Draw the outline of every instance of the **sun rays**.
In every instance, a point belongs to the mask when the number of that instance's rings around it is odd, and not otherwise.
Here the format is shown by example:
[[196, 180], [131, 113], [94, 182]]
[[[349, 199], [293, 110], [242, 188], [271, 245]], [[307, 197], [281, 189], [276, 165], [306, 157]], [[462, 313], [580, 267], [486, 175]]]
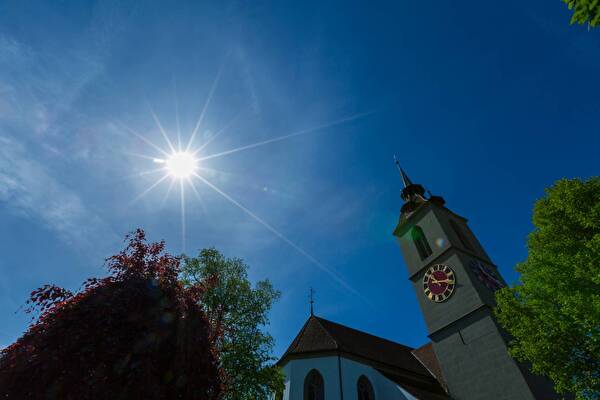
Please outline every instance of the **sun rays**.
[[334, 271], [330, 269], [323, 264], [303, 249], [297, 245], [268, 223], [233, 198], [229, 195], [202, 176], [195, 174], [195, 176], [208, 186], [227, 200], [263, 226], [273, 234], [293, 248], [326, 273], [335, 281], [343, 287], [355, 294], [361, 296], [358, 292], [348, 284]]
[[236, 147], [215, 153], [204, 154], [209, 144], [229, 130], [238, 119], [239, 114], [214, 134], [199, 143], [197, 139], [220, 77], [220, 72], [211, 86], [209, 93], [186, 143], [182, 143], [182, 136], [177, 98], [175, 102], [175, 142], [154, 111], [150, 111], [151, 116], [166, 145], [161, 147], [137, 131], [121, 123], [125, 130], [145, 143], [156, 154], [150, 155], [135, 153], [128, 154], [145, 160], [155, 166], [135, 176], [158, 174], [157, 180], [135, 197], [134, 202], [146, 196], [162, 183], [169, 184], [161, 203], [161, 208], [177, 186], [179, 190], [179, 198], [182, 250], [185, 251], [187, 218], [186, 211], [186, 202], [190, 201], [187, 191], [189, 188], [199, 203], [204, 214], [208, 212], [206, 205], [196, 184], [198, 182], [218, 194], [226, 201], [237, 208], [289, 246], [325, 273], [340, 286], [365, 300], [363, 296], [333, 270], [322, 263], [261, 217], [209, 180], [211, 169], [203, 167], [203, 162], [209, 160], [264, 146], [273, 143], [299, 136], [314, 133], [362, 118], [373, 112], [354, 114], [306, 129], [284, 134], [260, 141]]

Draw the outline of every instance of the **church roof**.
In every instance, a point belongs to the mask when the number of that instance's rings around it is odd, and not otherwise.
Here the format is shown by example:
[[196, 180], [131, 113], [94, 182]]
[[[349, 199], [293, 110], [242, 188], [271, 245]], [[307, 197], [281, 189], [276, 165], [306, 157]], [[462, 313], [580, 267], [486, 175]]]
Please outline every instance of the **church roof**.
[[[335, 353], [359, 358], [368, 362], [389, 378], [403, 386], [407, 383], [405, 379], [406, 374], [424, 379], [426, 383], [428, 380], [431, 385], [426, 385], [429, 393], [433, 392], [437, 393], [442, 397], [423, 397], [427, 398], [447, 398], [443, 389], [443, 381], [438, 379], [439, 367], [436, 371], [437, 360], [431, 348], [427, 349], [419, 348], [417, 353], [410, 347], [348, 327], [316, 316], [311, 315], [299, 333], [281, 358], [278, 364], [282, 364], [291, 358], [329, 353]], [[420, 361], [417, 354], [425, 354], [428, 361]]]
[[433, 344], [430, 342], [412, 351], [413, 355], [424, 365], [433, 376], [435, 376], [442, 386], [446, 388], [446, 383], [443, 377], [440, 365], [433, 348]]
[[428, 371], [417, 359], [412, 353], [412, 348], [370, 334], [315, 316], [311, 316], [282, 357], [281, 361], [293, 354], [301, 354], [332, 351], [341, 352], [357, 356], [391, 366], [400, 368], [420, 374], [428, 375]]

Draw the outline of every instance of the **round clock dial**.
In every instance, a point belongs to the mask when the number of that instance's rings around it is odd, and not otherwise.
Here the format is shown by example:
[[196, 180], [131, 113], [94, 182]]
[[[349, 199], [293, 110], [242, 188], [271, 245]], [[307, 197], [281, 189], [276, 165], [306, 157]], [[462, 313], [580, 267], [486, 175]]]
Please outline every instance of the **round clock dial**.
[[423, 286], [424, 294], [431, 300], [435, 302], [442, 302], [449, 298], [453, 293], [456, 285], [456, 281], [454, 271], [449, 266], [442, 264], [437, 264], [430, 267], [425, 273], [423, 280]]
[[478, 260], [470, 260], [469, 266], [474, 273], [477, 278], [487, 287], [491, 290], [497, 290], [505, 286], [492, 267], [486, 265]]

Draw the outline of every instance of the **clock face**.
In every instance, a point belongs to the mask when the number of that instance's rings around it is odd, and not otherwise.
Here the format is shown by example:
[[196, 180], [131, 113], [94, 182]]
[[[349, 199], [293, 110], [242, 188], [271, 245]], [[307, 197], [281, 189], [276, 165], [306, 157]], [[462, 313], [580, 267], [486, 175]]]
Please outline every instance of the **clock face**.
[[448, 299], [453, 293], [456, 285], [456, 281], [454, 271], [449, 266], [442, 264], [437, 264], [430, 267], [425, 273], [423, 280], [423, 287], [424, 293], [431, 301], [438, 302], [442, 302]]
[[487, 287], [491, 290], [495, 291], [505, 286], [505, 285], [499, 277], [496, 271], [491, 267], [486, 265], [478, 260], [470, 260], [469, 266], [474, 273], [477, 278]]

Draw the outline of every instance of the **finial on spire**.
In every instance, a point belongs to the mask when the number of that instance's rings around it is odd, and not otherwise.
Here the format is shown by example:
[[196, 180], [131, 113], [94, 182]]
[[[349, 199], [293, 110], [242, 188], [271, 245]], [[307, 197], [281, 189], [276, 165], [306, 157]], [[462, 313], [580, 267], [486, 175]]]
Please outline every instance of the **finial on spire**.
[[405, 188], [413, 184], [412, 183], [412, 182], [405, 172], [401, 167], [399, 162], [395, 155], [394, 156], [394, 161], [398, 169]]
[[311, 286], [309, 293], [310, 312], [310, 316], [314, 316], [314, 306], [313, 308], [314, 302], [314, 298], [313, 296], [315, 292]]

